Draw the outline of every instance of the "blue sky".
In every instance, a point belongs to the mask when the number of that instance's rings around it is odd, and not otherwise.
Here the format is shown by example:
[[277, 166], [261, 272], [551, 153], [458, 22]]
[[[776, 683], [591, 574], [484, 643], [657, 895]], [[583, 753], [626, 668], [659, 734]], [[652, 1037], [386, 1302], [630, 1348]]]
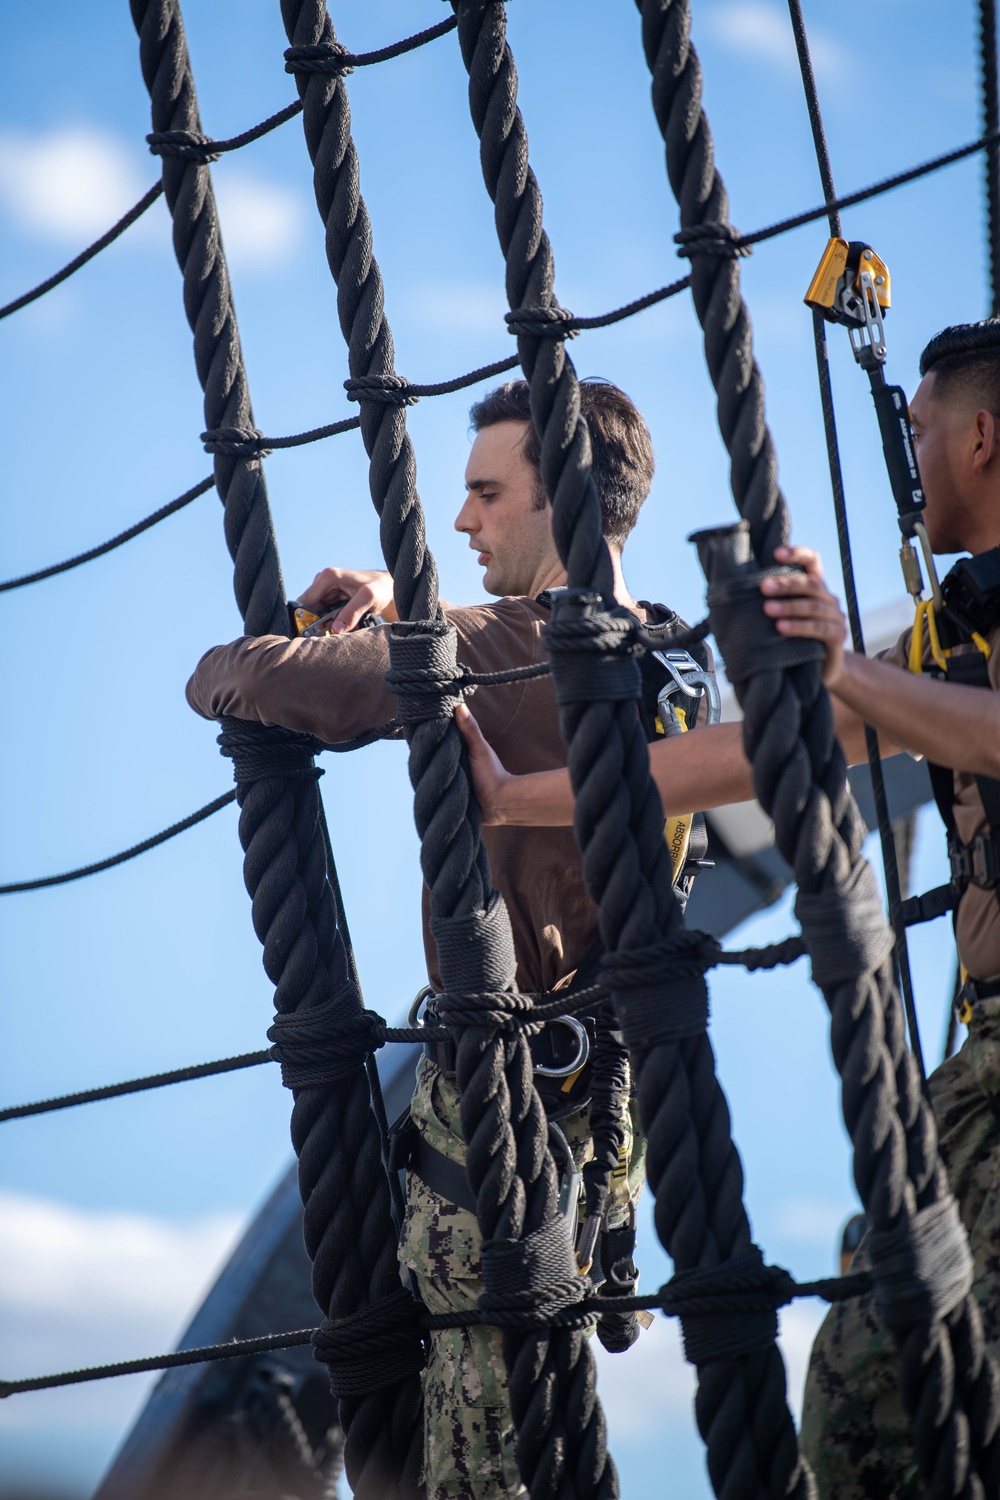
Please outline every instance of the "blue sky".
[[[0, 881], [29, 878], [93, 861], [174, 821], [230, 785], [210, 727], [186, 710], [182, 687], [203, 649], [240, 633], [217, 499], [211, 493], [127, 547], [66, 576], [0, 598], [4, 639]], [[0, 1140], [0, 1368], [14, 1375], [149, 1352], [175, 1338], [239, 1228], [288, 1160], [288, 1101], [272, 1068], [4, 1126]], [[137, 862], [73, 886], [0, 901], [4, 1032], [0, 1098], [14, 1102], [259, 1047], [272, 1011], [242, 880], [233, 809]], [[0, 327], [0, 390], [5, 421], [0, 544], [3, 577], [29, 571], [98, 542], [196, 483], [211, 467], [199, 443], [201, 404], [163, 203], [71, 282]], [[584, 315], [605, 311], [683, 274], [634, 8], [627, 0], [511, 1], [508, 24], [563, 304]], [[400, 370], [415, 381], [437, 381], [508, 353], [502, 269], [453, 36], [419, 53], [349, 79], [354, 126]], [[0, 4], [0, 303], [49, 274], [116, 219], [158, 176], [145, 145], [149, 111], [127, 4], [54, 2], [43, 35], [30, 7]], [[831, 1270], [836, 1229], [855, 1204], [822, 1003], [801, 970], [750, 979], [724, 971], [713, 979], [713, 1036], [745, 1163], [751, 1219], [768, 1256], [807, 1277]], [[213, 167], [257, 423], [268, 435], [299, 431], [351, 413], [341, 385], [347, 371], [299, 121]], [[838, 188], [844, 192], [977, 135], [974, 6], [924, 0], [882, 0], [871, 47], [845, 40], [838, 7], [806, 0]], [[649, 418], [659, 459], [654, 491], [624, 560], [631, 589], [699, 617], [703, 584], [685, 534], [733, 514], [696, 321], [684, 297], [572, 345], [578, 371], [617, 379]], [[818, 202], [818, 182], [784, 6], [777, 0], [694, 0], [693, 34], [705, 66], [705, 100], [736, 224], [745, 231]], [[416, 844], [402, 747], [386, 745], [329, 764], [323, 787], [367, 998], [377, 1010], [397, 1015], [421, 983]], [[846, 215], [848, 234], [869, 237], [892, 271], [891, 374], [912, 390], [919, 348], [938, 327], [987, 312], [980, 161], [972, 160]], [[821, 547], [838, 573], [808, 317], [800, 301], [826, 239], [820, 224], [759, 248], [743, 273], [795, 537]], [[324, 564], [378, 565], [378, 538], [361, 441], [354, 434], [269, 459], [266, 474], [290, 594]], [[709, 1493], [673, 1329], [662, 1324], [625, 1360], [605, 1361], [601, 1381], [629, 1497], [657, 1494], [666, 1439], [679, 1493], [696, 1500]], [[87, 1493], [149, 1385], [141, 1378], [9, 1401], [0, 1408], [0, 1471], [9, 1481]], [[277, 0], [187, 0], [184, 10], [206, 132], [226, 138], [292, 99]], [[869, 610], [900, 598], [896, 530], [869, 399], [843, 339], [833, 338], [832, 363], [862, 606]], [[408, 414], [429, 530], [447, 598], [482, 599], [477, 567], [450, 525], [461, 498], [471, 392], [421, 403]], [[432, 0], [340, 0], [332, 9], [341, 39], [356, 51], [377, 47], [441, 18]], [[928, 1054], [939, 1053], [951, 956], [942, 926], [917, 934], [914, 955]], [[816, 1315], [805, 1306], [782, 1324], [796, 1388]], [[926, 886], [943, 878], [933, 817], [920, 819], [916, 877]], [[786, 901], [737, 935], [754, 943], [785, 934], [791, 921]], [[643, 1232], [645, 1285], [667, 1273], [647, 1224]]]

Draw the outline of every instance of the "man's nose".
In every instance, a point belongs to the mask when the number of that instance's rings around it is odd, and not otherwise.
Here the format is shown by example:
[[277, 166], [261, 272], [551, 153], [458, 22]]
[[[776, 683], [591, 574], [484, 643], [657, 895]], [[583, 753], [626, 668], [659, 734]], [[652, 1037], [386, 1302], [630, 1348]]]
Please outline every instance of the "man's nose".
[[472, 534], [477, 528], [471, 502], [471, 496], [467, 496], [460, 509], [454, 521], [454, 527], [457, 531]]

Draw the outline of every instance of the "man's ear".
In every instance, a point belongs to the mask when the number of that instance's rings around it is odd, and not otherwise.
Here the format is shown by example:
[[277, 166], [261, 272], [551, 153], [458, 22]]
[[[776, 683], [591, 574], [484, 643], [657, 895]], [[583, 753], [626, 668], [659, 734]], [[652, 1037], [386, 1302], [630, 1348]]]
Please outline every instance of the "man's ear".
[[973, 469], [979, 475], [993, 462], [1000, 458], [1000, 425], [992, 412], [980, 409], [975, 418], [975, 444], [973, 452]]

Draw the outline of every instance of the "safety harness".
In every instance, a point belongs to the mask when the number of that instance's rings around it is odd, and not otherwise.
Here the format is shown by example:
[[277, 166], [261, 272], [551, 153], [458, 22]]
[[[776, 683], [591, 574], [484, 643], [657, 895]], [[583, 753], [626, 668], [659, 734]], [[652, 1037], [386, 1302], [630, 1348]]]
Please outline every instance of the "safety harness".
[[[901, 534], [900, 560], [905, 584], [916, 606], [908, 666], [912, 673], [932, 675], [944, 681], [992, 690], [987, 664], [990, 656], [989, 633], [1000, 621], [1000, 547], [957, 562], [940, 584], [922, 515], [925, 504], [905, 392], [885, 380], [886, 347], [883, 316], [891, 305], [891, 282], [887, 266], [866, 242], [831, 238], [804, 299], [828, 320], [847, 327], [855, 360], [868, 375]], [[1000, 780], [976, 774], [975, 781], [989, 827], [967, 844], [959, 837], [954, 813], [955, 787], [953, 770], [928, 762], [932, 791], [946, 830], [951, 879], [947, 884], [901, 902], [900, 911], [906, 927], [953, 912], [971, 884], [993, 891], [1000, 903]], [[971, 1003], [1000, 993], [1000, 980], [970, 980], [964, 968], [955, 1006], [963, 1023], [971, 1019]], [[930, 580], [930, 596], [925, 598], [920, 552]], [[925, 634], [931, 660], [925, 664]]]
[[[548, 1116], [550, 1141], [561, 1172], [560, 1215], [565, 1218], [581, 1275], [593, 1272], [609, 1294], [629, 1295], [639, 1276], [634, 1264], [636, 1221], [628, 1181], [632, 1143], [630, 1126], [611, 1178], [610, 1192], [602, 1211], [581, 1209], [581, 1176], [557, 1121], [586, 1107], [591, 1101], [591, 1061], [607, 1032], [606, 1000], [598, 999], [591, 1010], [556, 1016], [529, 1039], [536, 1090]], [[690, 653], [671, 644], [688, 627], [674, 612], [644, 602], [646, 635], [653, 643], [639, 661], [642, 683], [640, 710], [648, 740], [687, 732], [698, 724], [719, 722], [721, 701], [708, 648], [699, 642]], [[473, 1213], [477, 1204], [463, 1165], [434, 1148], [418, 1131], [407, 1109], [390, 1129], [390, 1169], [412, 1171], [440, 1197]], [[686, 903], [699, 870], [713, 865], [705, 857], [709, 840], [702, 814], [667, 817], [663, 833], [671, 854], [674, 884], [680, 901]], [[598, 937], [578, 967], [568, 987], [532, 997], [541, 1005], [564, 1000], [570, 1010], [573, 998], [597, 983], [605, 950]], [[598, 1337], [611, 1352], [625, 1351], [637, 1336], [636, 1319], [646, 1323], [644, 1314], [604, 1314], [598, 1325]], [[424, 1042], [424, 1051], [447, 1078], [456, 1074], [455, 1041], [435, 1037]], [[430, 987], [418, 993], [410, 1010], [409, 1025], [437, 1021], [436, 996]], [[609, 1209], [627, 1214], [625, 1223], [613, 1229], [606, 1224]], [[538, 602], [550, 607], [555, 590], [540, 594]], [[619, 1107], [626, 1113], [629, 1100], [623, 1095]]]

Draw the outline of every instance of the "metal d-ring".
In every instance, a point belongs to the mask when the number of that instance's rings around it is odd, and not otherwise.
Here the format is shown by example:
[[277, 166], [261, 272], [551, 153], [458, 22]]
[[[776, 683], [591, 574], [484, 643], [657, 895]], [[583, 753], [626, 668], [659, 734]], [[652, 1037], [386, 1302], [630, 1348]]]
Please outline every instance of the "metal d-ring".
[[534, 1072], [545, 1076], [561, 1078], [574, 1074], [584, 1067], [589, 1058], [590, 1046], [590, 1038], [584, 1025], [573, 1016], [563, 1015], [554, 1018], [547, 1023], [548, 1026], [562, 1025], [566, 1027], [574, 1034], [577, 1044], [577, 1054], [571, 1062], [557, 1066], [550, 1066], [539, 1063], [534, 1063]]

